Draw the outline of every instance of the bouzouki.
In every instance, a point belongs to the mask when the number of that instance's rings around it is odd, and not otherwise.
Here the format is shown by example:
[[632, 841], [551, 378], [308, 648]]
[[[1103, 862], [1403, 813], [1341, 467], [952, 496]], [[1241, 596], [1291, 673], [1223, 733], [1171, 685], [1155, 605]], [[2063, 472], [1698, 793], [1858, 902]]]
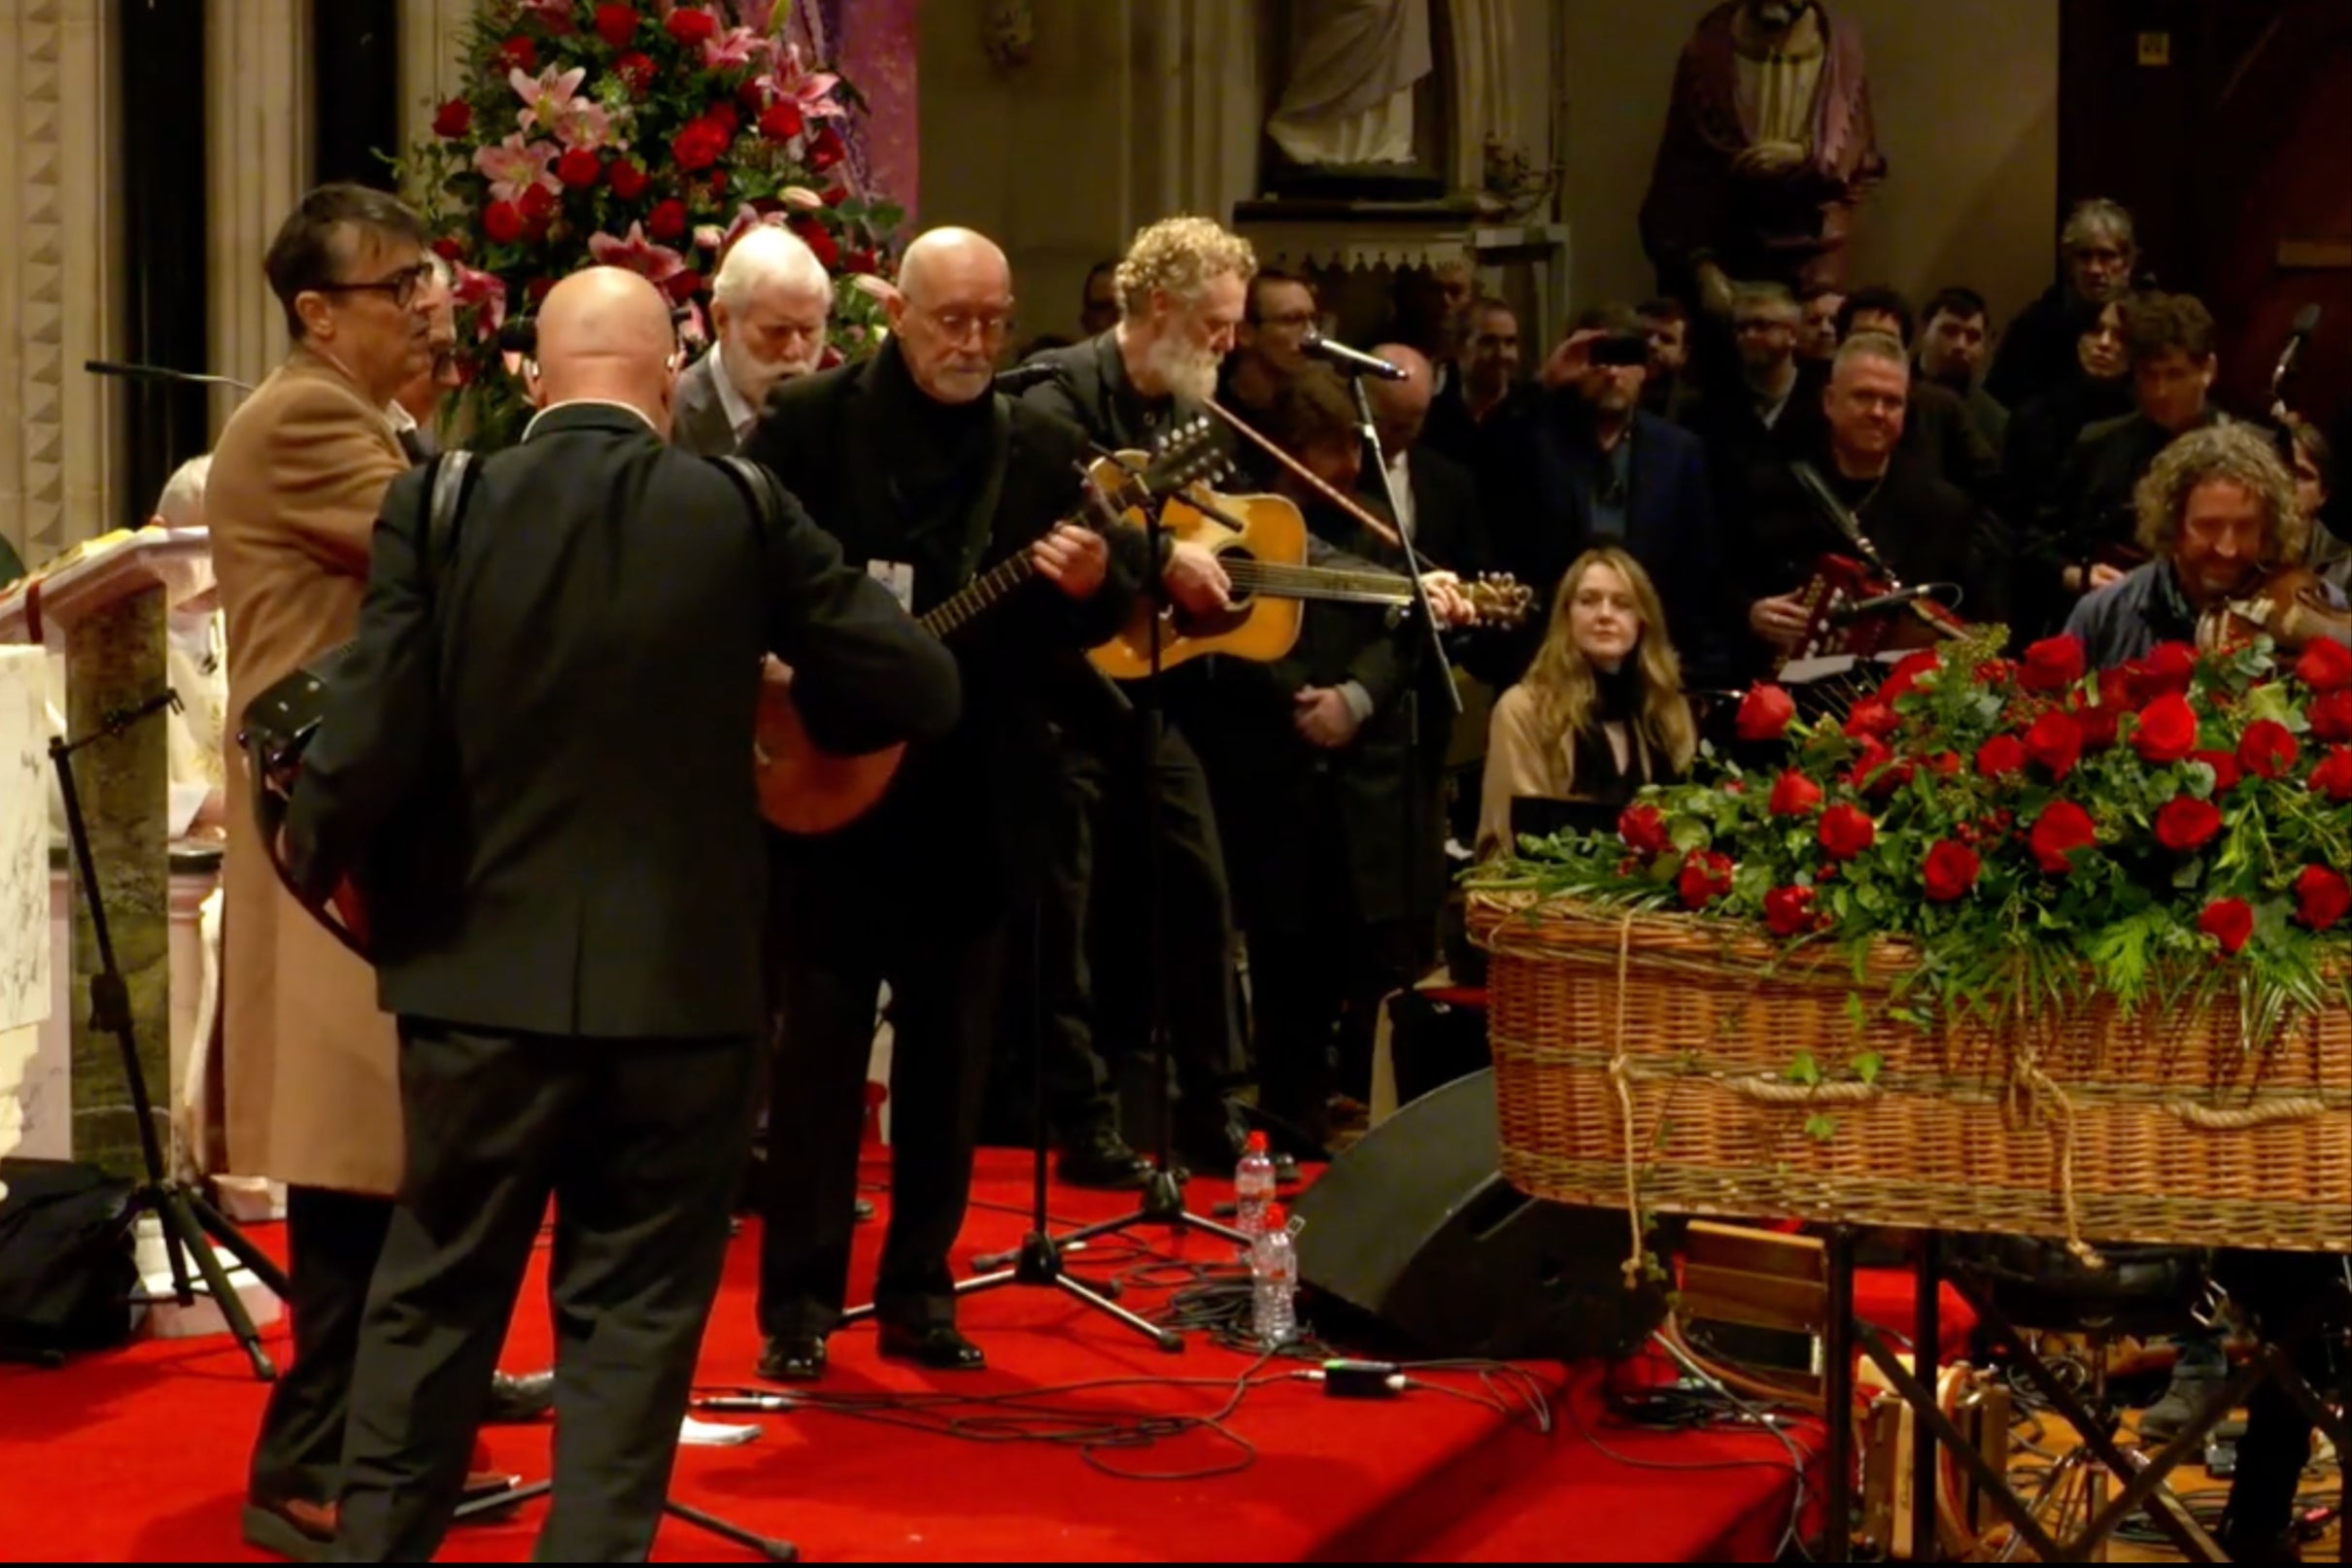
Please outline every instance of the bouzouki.
[[[863, 816], [885, 795], [903, 758], [903, 745], [849, 758], [823, 752], [809, 739], [791, 696], [791, 671], [770, 657], [766, 665], [755, 729], [755, 757], [762, 812], [778, 830], [800, 836], [835, 832]], [[1082, 475], [1088, 505], [1069, 522], [1101, 528], [1129, 509], [1150, 504], [1189, 484], [1209, 482], [1222, 474], [1227, 462], [1205, 420], [1176, 430], [1149, 459], [1100, 459]], [[1037, 573], [1033, 552], [1025, 548], [1006, 558], [917, 619], [925, 629], [946, 639], [1008, 597]]]
[[[1232, 603], [1224, 610], [1200, 616], [1146, 600], [1117, 636], [1092, 650], [1090, 660], [1105, 675], [1124, 681], [1149, 675], [1153, 614], [1159, 615], [1160, 665], [1163, 670], [1213, 652], [1259, 663], [1277, 660], [1289, 654], [1300, 636], [1306, 600], [1405, 606], [1415, 601], [1412, 579], [1384, 570], [1308, 566], [1308, 529], [1300, 508], [1282, 496], [1178, 494], [1163, 506], [1162, 527], [1173, 539], [1202, 545], [1215, 555], [1232, 585]], [[1509, 577], [1491, 576], [1459, 585], [1458, 591], [1477, 609], [1479, 627], [1516, 627], [1530, 611], [1533, 595]]]

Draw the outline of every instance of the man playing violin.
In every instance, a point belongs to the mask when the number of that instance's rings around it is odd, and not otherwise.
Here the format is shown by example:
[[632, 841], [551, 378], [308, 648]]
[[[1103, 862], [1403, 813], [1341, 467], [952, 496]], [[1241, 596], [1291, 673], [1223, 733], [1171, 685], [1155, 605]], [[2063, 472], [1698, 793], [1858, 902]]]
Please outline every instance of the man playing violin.
[[[2294, 480], [2269, 440], [2253, 426], [2235, 423], [2206, 426], [2180, 437], [2162, 453], [2137, 487], [2138, 542], [2154, 558], [2078, 602], [2065, 629], [2083, 641], [2090, 665], [2107, 668], [2143, 657], [2163, 641], [2199, 641], [2200, 631], [2213, 634], [2232, 602], [2256, 594], [2267, 603], [2326, 605], [2341, 612], [2345, 596], [2296, 565], [2302, 561], [2311, 524], [2296, 500]], [[2295, 642], [2317, 618], [2307, 612], [2274, 626], [2258, 613], [2250, 630], [2267, 631], [2282, 643]], [[2307, 582], [2285, 582], [2282, 572], [2299, 572]], [[2311, 598], [2298, 599], [2298, 588], [2308, 588]], [[2340, 615], [2332, 633], [2342, 638]]]

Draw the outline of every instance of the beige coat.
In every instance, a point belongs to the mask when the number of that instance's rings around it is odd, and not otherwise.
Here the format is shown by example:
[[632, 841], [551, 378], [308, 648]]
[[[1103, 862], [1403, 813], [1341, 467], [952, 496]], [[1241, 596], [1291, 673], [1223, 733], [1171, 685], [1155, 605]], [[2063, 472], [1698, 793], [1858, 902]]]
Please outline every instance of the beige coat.
[[[1481, 809], [1475, 853], [1483, 861], [1512, 850], [1515, 844], [1511, 830], [1512, 802], [1520, 798], [1565, 800], [1576, 799], [1574, 735], [1563, 733], [1547, 734], [1539, 722], [1534, 695], [1524, 684], [1512, 686], [1496, 702], [1490, 717], [1488, 747], [1482, 777]], [[1626, 763], [1648, 769], [1651, 752], [1640, 731], [1628, 729]]]
[[375, 975], [283, 890], [256, 835], [247, 768], [235, 746], [236, 720], [252, 698], [320, 653], [354, 635], [368, 564], [372, 526], [386, 489], [408, 465], [384, 414], [339, 370], [298, 348], [233, 414], [218, 441], [208, 485], [207, 515], [227, 634], [230, 673], [223, 957], [224, 1083], [228, 1171], [299, 1184], [389, 1196], [402, 1172], [393, 1020], [377, 1010]]

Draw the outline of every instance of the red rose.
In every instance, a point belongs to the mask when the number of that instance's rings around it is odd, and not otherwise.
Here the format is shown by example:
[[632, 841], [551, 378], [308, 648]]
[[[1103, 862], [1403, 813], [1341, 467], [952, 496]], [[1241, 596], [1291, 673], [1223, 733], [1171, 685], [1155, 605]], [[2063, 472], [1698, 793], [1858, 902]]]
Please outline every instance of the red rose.
[[780, 100], [767, 106], [759, 116], [758, 124], [761, 133], [769, 140], [779, 143], [787, 143], [802, 133], [804, 122], [801, 110], [795, 103]]
[[703, 118], [721, 128], [732, 138], [739, 127], [739, 119], [735, 106], [732, 101], [723, 99], [713, 103], [705, 112]]
[[1887, 799], [1910, 782], [1915, 775], [1916, 764], [1909, 760], [1901, 760], [1880, 767], [1869, 776], [1866, 787], [1869, 795], [1875, 799]]
[[2224, 954], [2235, 955], [2244, 947], [2253, 934], [2255, 919], [2253, 910], [2243, 899], [2226, 898], [2209, 903], [2200, 914], [2198, 923], [2199, 931], [2216, 938]]
[[2025, 650], [2020, 674], [2021, 682], [2028, 690], [2050, 693], [2067, 690], [2082, 678], [2086, 665], [2085, 648], [2080, 639], [2070, 635], [2062, 635], [2033, 643]]
[[1823, 790], [1819, 785], [1802, 774], [1792, 770], [1782, 773], [1776, 781], [1768, 802], [1768, 811], [1774, 815], [1800, 815], [1809, 813], [1822, 803]]
[[1948, 777], [1957, 776], [1961, 768], [1961, 761], [1956, 752], [1948, 750], [1936, 753], [1927, 760], [1927, 765], [1931, 771], [1940, 776]]
[[836, 268], [839, 257], [839, 247], [833, 235], [819, 222], [813, 220], [800, 220], [790, 225], [795, 233], [807, 245], [814, 256], [829, 271]]
[[2115, 743], [2123, 716], [2132, 710], [2127, 700], [2119, 700], [2093, 704], [2078, 704], [2070, 710], [2075, 718], [2082, 737], [2082, 750], [2087, 753], [2105, 750]]
[[507, 39], [496, 51], [496, 58], [511, 70], [518, 70], [528, 75], [535, 73], [537, 66], [535, 44], [528, 37], [518, 35]]
[[564, 153], [556, 162], [555, 171], [559, 179], [565, 187], [576, 189], [596, 185], [603, 177], [603, 168], [595, 152], [585, 149], [574, 149]]
[[1735, 731], [1740, 739], [1751, 741], [1768, 741], [1780, 738], [1796, 713], [1793, 700], [1785, 690], [1775, 685], [1760, 683], [1751, 687], [1744, 697], [1735, 719]]
[[534, 182], [522, 192], [518, 202], [519, 209], [526, 221], [534, 227], [543, 224], [554, 217], [558, 204], [555, 194], [545, 186]]
[[1852, 737], [1873, 736], [1884, 737], [1891, 735], [1899, 728], [1900, 720], [1891, 705], [1876, 698], [1870, 698], [1856, 703], [1843, 726], [1843, 733]]
[[445, 235], [433, 241], [430, 249], [445, 260], [454, 261], [460, 259], [464, 254], [463, 242], [456, 235]]
[[2164, 694], [2186, 694], [2193, 684], [2197, 662], [2196, 649], [2188, 643], [2169, 641], [2156, 646], [2148, 655], [2127, 666], [2131, 694], [2135, 701], [2146, 702]]
[[621, 55], [614, 61], [613, 72], [629, 88], [633, 95], [642, 95], [654, 80], [657, 69], [651, 57], [639, 51], [631, 51]]
[[2335, 692], [2352, 689], [2352, 652], [2330, 637], [2322, 636], [2310, 642], [2296, 663], [2295, 675], [2310, 690], [2321, 693]]
[[1919, 678], [1940, 668], [1940, 653], [1933, 648], [1911, 653], [1898, 663], [1875, 694], [1876, 699], [1891, 705], [1912, 692]]
[[2352, 741], [2352, 688], [2330, 693], [2318, 698], [2309, 704], [2307, 715], [2313, 738], [2326, 741]]
[[2203, 750], [2194, 754], [2191, 761], [2202, 763], [2212, 769], [2216, 777], [2212, 793], [2216, 796], [2226, 794], [2240, 782], [2241, 772], [2234, 757], [2227, 751]]
[[848, 253], [841, 261], [845, 270], [853, 274], [875, 275], [879, 270], [878, 257], [872, 250], [863, 249]]
[[1687, 859], [1678, 878], [1678, 891], [1685, 908], [1697, 909], [1731, 890], [1733, 864], [1728, 857], [1713, 851], [1694, 851]]
[[2044, 870], [2055, 875], [2067, 873], [2071, 869], [2070, 854], [2096, 843], [2096, 824], [2088, 812], [2072, 801], [2059, 801], [2046, 806], [2034, 823], [2028, 835], [2028, 844]]
[[699, 292], [704, 285], [700, 273], [691, 270], [686, 270], [672, 275], [663, 286], [674, 303], [684, 304]]
[[552, 290], [557, 280], [552, 277], [533, 277], [525, 285], [525, 290], [528, 300], [534, 308], [545, 299]]
[[2334, 747], [2309, 775], [2308, 784], [2311, 789], [2339, 803], [2352, 801], [2352, 748], [2340, 744]]
[[2222, 821], [2221, 811], [2209, 801], [2183, 795], [2175, 797], [2159, 809], [2153, 822], [2158, 840], [2166, 848], [2181, 853], [2194, 851], [2208, 842], [2220, 832]]
[[2278, 777], [2293, 767], [2300, 756], [2300, 745], [2295, 736], [2280, 724], [2270, 720], [2258, 720], [2248, 726], [2236, 751], [2237, 760], [2245, 771], [2267, 779]]
[[594, 24], [597, 32], [608, 48], [619, 51], [631, 41], [641, 18], [634, 6], [620, 4], [600, 4], [596, 8]]
[[624, 201], [634, 202], [649, 186], [649, 177], [641, 165], [629, 158], [617, 158], [607, 168], [605, 178], [615, 196]]
[[683, 201], [676, 198], [666, 198], [656, 205], [646, 222], [648, 235], [656, 240], [665, 242], [679, 238], [686, 232], [689, 221], [687, 209]]
[[2140, 710], [2130, 738], [2133, 748], [2145, 762], [2162, 765], [2186, 760], [2197, 748], [2197, 718], [2186, 698], [2176, 693], [2157, 698]]
[[669, 35], [682, 46], [693, 48], [711, 38], [718, 29], [718, 20], [709, 11], [691, 7], [680, 7], [671, 13], [665, 23]]
[[432, 129], [435, 134], [446, 139], [455, 139], [464, 136], [470, 128], [471, 107], [464, 99], [453, 99], [439, 106], [432, 121]]
[[850, 192], [845, 185], [835, 184], [821, 193], [823, 202], [830, 207], [837, 207], [843, 204], [849, 197]]
[[2062, 710], [2052, 709], [2036, 720], [2025, 737], [2024, 746], [2030, 759], [2043, 767], [2054, 780], [2062, 779], [2079, 759], [2083, 742], [2081, 724], [2074, 716]]
[[1875, 822], [1867, 813], [1855, 806], [1840, 804], [1824, 813], [1817, 835], [1823, 849], [1833, 859], [1839, 861], [1851, 860], [1870, 847], [1875, 838]]
[[1981, 776], [1991, 779], [2002, 778], [2022, 770], [2028, 760], [2027, 748], [2019, 739], [2010, 734], [1997, 734], [1987, 740], [1976, 755], [1975, 769]]
[[1645, 858], [1653, 857], [1666, 849], [1669, 842], [1667, 828], [1661, 813], [1653, 805], [1642, 803], [1628, 806], [1620, 814], [1618, 823], [1619, 836], [1626, 846]]
[[1926, 892], [1930, 901], [1942, 903], [1957, 902], [1973, 889], [1981, 872], [1981, 859], [1974, 850], [1949, 840], [1939, 840], [1927, 851], [1923, 868]]
[[698, 173], [715, 163], [726, 152], [732, 138], [728, 130], [704, 117], [691, 121], [672, 140], [672, 156], [682, 171]]
[[1775, 888], [1766, 894], [1763, 904], [1767, 925], [1776, 936], [1787, 937], [1800, 934], [1812, 924], [1817, 892], [1811, 887], [1792, 886]]
[[2352, 907], [2352, 885], [2341, 871], [2320, 866], [2306, 866], [2292, 886], [2298, 904], [2297, 921], [2317, 933], [2331, 930]]
[[808, 164], [813, 171], [821, 172], [839, 164], [846, 154], [845, 144], [837, 131], [831, 124], [820, 128], [806, 143], [805, 154]]
[[512, 245], [522, 238], [527, 225], [522, 213], [515, 203], [508, 201], [497, 201], [490, 204], [484, 211], [482, 217], [483, 229], [488, 238], [497, 245]]

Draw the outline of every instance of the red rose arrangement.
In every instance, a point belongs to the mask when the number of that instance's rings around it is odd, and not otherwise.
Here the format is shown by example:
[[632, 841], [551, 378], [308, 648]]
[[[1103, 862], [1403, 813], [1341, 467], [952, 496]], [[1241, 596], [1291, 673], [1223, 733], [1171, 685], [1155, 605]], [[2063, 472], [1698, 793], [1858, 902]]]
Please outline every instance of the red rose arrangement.
[[789, 223], [837, 277], [833, 351], [848, 358], [877, 342], [893, 238], [904, 214], [862, 188], [849, 164], [846, 126], [859, 99], [838, 77], [807, 60], [786, 35], [788, 5], [773, 0], [505, 0], [484, 4], [465, 44], [463, 89], [434, 113], [430, 137], [412, 150], [400, 171], [458, 278], [460, 401], [481, 446], [512, 439], [529, 413], [497, 344], [502, 324], [532, 309], [557, 279], [591, 263], [636, 269], [692, 311], [689, 331], [700, 330], [699, 299], [732, 240], [755, 223]]
[[2281, 1006], [2352, 1006], [2352, 654], [2332, 644], [2275, 658], [2265, 643], [2209, 654], [2170, 643], [2118, 670], [2088, 672], [2081, 645], [2062, 636], [2034, 644], [2016, 662], [1912, 654], [1875, 694], [1837, 715], [1806, 720], [1788, 692], [1763, 684], [1745, 695], [1734, 728], [1764, 770], [1705, 759], [1690, 782], [1647, 790], [1621, 814], [1616, 835], [1530, 841], [1522, 857], [1471, 874], [1585, 902], [1678, 909], [1755, 925], [1783, 942], [1864, 945], [1894, 937], [1922, 951], [1897, 992], [1896, 1013], [1919, 1023], [2017, 999], [2034, 1006], [2109, 995], [2132, 1005], [2236, 987], [2252, 1017], [2281, 1017]]

